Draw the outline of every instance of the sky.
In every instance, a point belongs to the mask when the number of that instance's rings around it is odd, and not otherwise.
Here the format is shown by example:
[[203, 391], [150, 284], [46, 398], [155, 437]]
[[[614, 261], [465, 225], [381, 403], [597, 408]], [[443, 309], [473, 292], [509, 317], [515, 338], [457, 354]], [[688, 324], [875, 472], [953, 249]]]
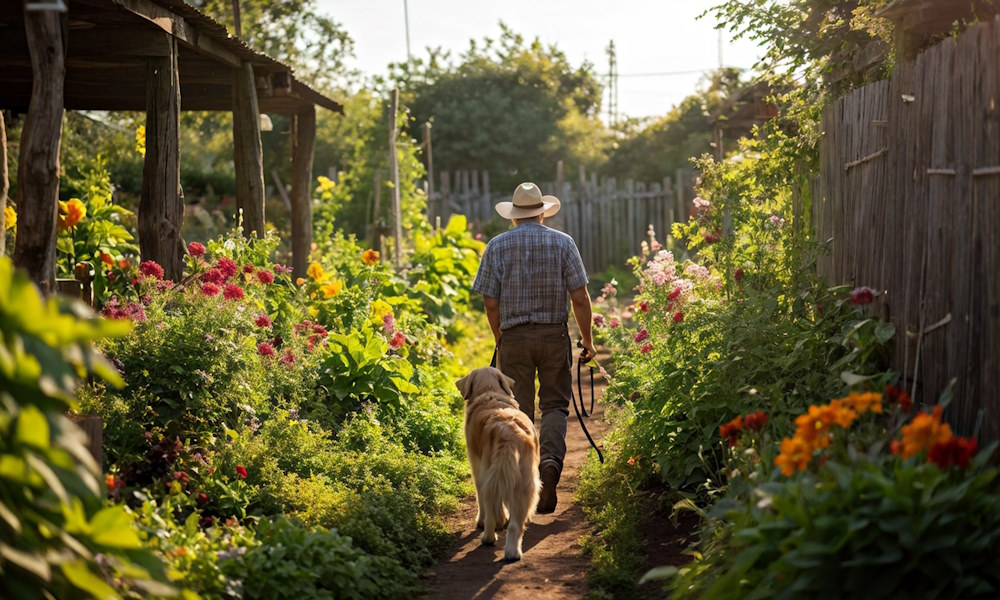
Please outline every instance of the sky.
[[[722, 0], [507, 0], [500, 2], [469, 0], [317, 0], [321, 10], [343, 24], [355, 42], [355, 59], [347, 64], [368, 75], [383, 74], [390, 62], [406, 61], [407, 52], [404, 1], [409, 14], [410, 52], [415, 57], [426, 56], [426, 47], [441, 47], [456, 55], [467, 48], [472, 38], [498, 37], [500, 20], [529, 40], [536, 37], [546, 44], [555, 44], [575, 67], [590, 60], [605, 84], [608, 71], [607, 46], [614, 39], [619, 76], [618, 113], [636, 118], [662, 116], [695, 90], [704, 71], [719, 67], [719, 34], [711, 14], [700, 20], [697, 16]], [[749, 40], [732, 41], [726, 35], [722, 44], [722, 64], [750, 69], [761, 53]], [[607, 120], [607, 89], [601, 118]]]

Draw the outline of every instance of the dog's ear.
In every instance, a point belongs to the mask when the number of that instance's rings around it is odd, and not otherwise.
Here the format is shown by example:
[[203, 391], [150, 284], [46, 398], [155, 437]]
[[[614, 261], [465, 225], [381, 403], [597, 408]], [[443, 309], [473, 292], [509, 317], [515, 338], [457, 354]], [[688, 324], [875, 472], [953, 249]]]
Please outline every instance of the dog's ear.
[[456, 381], [456, 386], [460, 392], [463, 398], [466, 399], [470, 396], [472, 383], [473, 378], [471, 373]]
[[512, 378], [498, 371], [497, 370], [497, 375], [499, 384], [501, 388], [510, 396], [515, 396], [512, 388], [515, 382]]

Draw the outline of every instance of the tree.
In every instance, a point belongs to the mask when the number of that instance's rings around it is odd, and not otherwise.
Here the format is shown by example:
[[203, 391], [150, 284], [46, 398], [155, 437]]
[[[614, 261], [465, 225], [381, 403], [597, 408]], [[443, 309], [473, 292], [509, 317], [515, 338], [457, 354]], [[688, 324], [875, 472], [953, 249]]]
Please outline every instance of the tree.
[[411, 110], [410, 125], [419, 129], [427, 121], [434, 123], [434, 166], [439, 170], [488, 170], [494, 186], [513, 189], [520, 181], [552, 179], [558, 159], [594, 168], [602, 160], [601, 153], [595, 150], [603, 147], [604, 128], [597, 119], [602, 89], [590, 63], [574, 68], [563, 53], [554, 46], [545, 46], [536, 39], [529, 43], [501, 22], [498, 39], [471, 40], [469, 49], [453, 62], [447, 53], [430, 48], [427, 59], [391, 65], [389, 79], [380, 83], [383, 89], [398, 86], [404, 94], [403, 101]]

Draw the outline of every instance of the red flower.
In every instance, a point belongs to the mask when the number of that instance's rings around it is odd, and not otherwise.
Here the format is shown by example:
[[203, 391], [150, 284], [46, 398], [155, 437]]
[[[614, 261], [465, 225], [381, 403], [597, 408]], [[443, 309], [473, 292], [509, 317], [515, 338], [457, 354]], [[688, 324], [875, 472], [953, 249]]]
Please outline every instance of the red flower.
[[604, 319], [603, 315], [598, 314], [594, 314], [593, 317], [593, 323], [595, 327], [601, 327], [604, 323]]
[[239, 476], [242, 479], [246, 479], [248, 477], [248, 473], [246, 469], [242, 466], [238, 464], [235, 468], [236, 472]]
[[642, 354], [646, 354], [650, 353], [653, 349], [653, 345], [652, 344], [647, 342], [641, 347], [640, 351]]
[[275, 353], [275, 349], [270, 343], [266, 342], [262, 342], [257, 346], [258, 353], [262, 356], [267, 357], [272, 357]]
[[743, 417], [739, 416], [720, 427], [720, 435], [724, 438], [728, 439], [730, 447], [735, 447], [738, 442], [741, 430], [743, 429]]
[[199, 506], [204, 506], [209, 500], [209, 496], [203, 492], [198, 494], [196, 500]]
[[858, 287], [851, 291], [850, 296], [850, 301], [854, 304], [859, 305], [863, 305], [872, 303], [876, 294], [875, 290], [869, 287]]
[[678, 323], [684, 320], [684, 315], [682, 311], [678, 311], [673, 315], [672, 319], [674, 323]]
[[406, 336], [402, 332], [396, 331], [391, 337], [389, 341], [389, 345], [391, 349], [396, 350], [400, 349], [406, 342]]
[[238, 272], [238, 268], [235, 262], [231, 258], [223, 257], [217, 260], [216, 267], [227, 280]]
[[272, 328], [272, 322], [270, 318], [267, 314], [261, 313], [255, 319], [255, 325], [260, 328]]
[[242, 288], [237, 285], [233, 284], [227, 284], [224, 289], [223, 294], [224, 298], [228, 300], [238, 300], [244, 298], [244, 292]]
[[269, 284], [273, 283], [274, 279], [273, 273], [265, 269], [259, 269], [256, 274], [259, 281], [264, 284]]
[[214, 283], [212, 284], [221, 285], [225, 281], [225, 277], [221, 271], [217, 268], [213, 268], [200, 275], [199, 279], [203, 282]]
[[644, 313], [648, 312], [649, 308], [649, 303], [646, 301], [641, 301], [639, 305], [639, 309]]
[[741, 268], [737, 268], [734, 272], [734, 277], [735, 281], [740, 282], [743, 277], [743, 269]]
[[281, 360], [279, 361], [287, 365], [291, 365], [295, 359], [294, 354], [290, 351], [289, 351], [279, 359]]
[[324, 338], [328, 336], [328, 332], [325, 327], [320, 324], [313, 324], [313, 333], [321, 338]]
[[760, 431], [765, 426], [769, 419], [768, 415], [761, 410], [759, 410], [747, 415], [743, 419], [743, 426], [745, 430]]
[[676, 286], [670, 293], [667, 297], [669, 301], [674, 301], [679, 297], [682, 292], [681, 286]]
[[912, 406], [912, 399], [908, 393], [895, 386], [885, 386], [884, 395], [887, 403], [898, 403], [901, 409], [905, 413], [909, 413]]
[[649, 334], [646, 329], [642, 329], [635, 335], [633, 339], [634, 343], [641, 343], [648, 339], [649, 339]]
[[248, 263], [244, 265], [242, 269], [243, 273], [248, 274], [254, 273], [255, 269], [254, 265]]
[[717, 242], [721, 239], [721, 232], [717, 230], [714, 232], [704, 233], [704, 241], [709, 244]]
[[174, 472], [174, 479], [178, 481], [183, 485], [187, 484], [189, 480], [189, 477], [187, 473], [183, 471]]
[[206, 250], [204, 245], [200, 243], [196, 242], [191, 242], [188, 246], [188, 254], [195, 257], [200, 257], [204, 255]]
[[216, 295], [220, 293], [220, 288], [214, 283], [209, 282], [202, 284], [201, 291], [204, 296], [211, 297]]
[[164, 275], [163, 269], [157, 262], [149, 260], [141, 263], [139, 269], [142, 274], [147, 277], [153, 277], [157, 279], [162, 279]]
[[977, 450], [977, 440], [972, 437], [965, 438], [955, 436], [936, 443], [929, 448], [927, 460], [936, 464], [943, 469], [956, 465], [967, 469], [970, 460]]

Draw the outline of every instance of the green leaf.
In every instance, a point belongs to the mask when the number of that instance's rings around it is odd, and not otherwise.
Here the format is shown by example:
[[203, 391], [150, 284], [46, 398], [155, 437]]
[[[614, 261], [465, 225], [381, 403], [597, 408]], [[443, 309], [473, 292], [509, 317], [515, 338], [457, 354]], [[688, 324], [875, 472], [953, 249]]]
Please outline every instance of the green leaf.
[[61, 569], [69, 581], [77, 588], [90, 594], [93, 598], [104, 599], [121, 599], [115, 590], [111, 587], [102, 579], [89, 569], [88, 565], [85, 561], [78, 560], [61, 564]]
[[667, 579], [675, 576], [680, 570], [674, 566], [661, 566], [651, 569], [642, 576], [639, 581], [639, 585], [642, 585], [650, 581], [657, 581]]
[[18, 414], [15, 435], [15, 439], [21, 443], [42, 450], [48, 449], [50, 445], [50, 434], [48, 422], [44, 414], [36, 407], [32, 405], [22, 407]]
[[132, 528], [131, 520], [120, 505], [103, 509], [94, 516], [90, 523], [93, 533], [93, 542], [108, 547], [127, 549], [133, 549], [142, 547], [141, 541], [136, 531]]

